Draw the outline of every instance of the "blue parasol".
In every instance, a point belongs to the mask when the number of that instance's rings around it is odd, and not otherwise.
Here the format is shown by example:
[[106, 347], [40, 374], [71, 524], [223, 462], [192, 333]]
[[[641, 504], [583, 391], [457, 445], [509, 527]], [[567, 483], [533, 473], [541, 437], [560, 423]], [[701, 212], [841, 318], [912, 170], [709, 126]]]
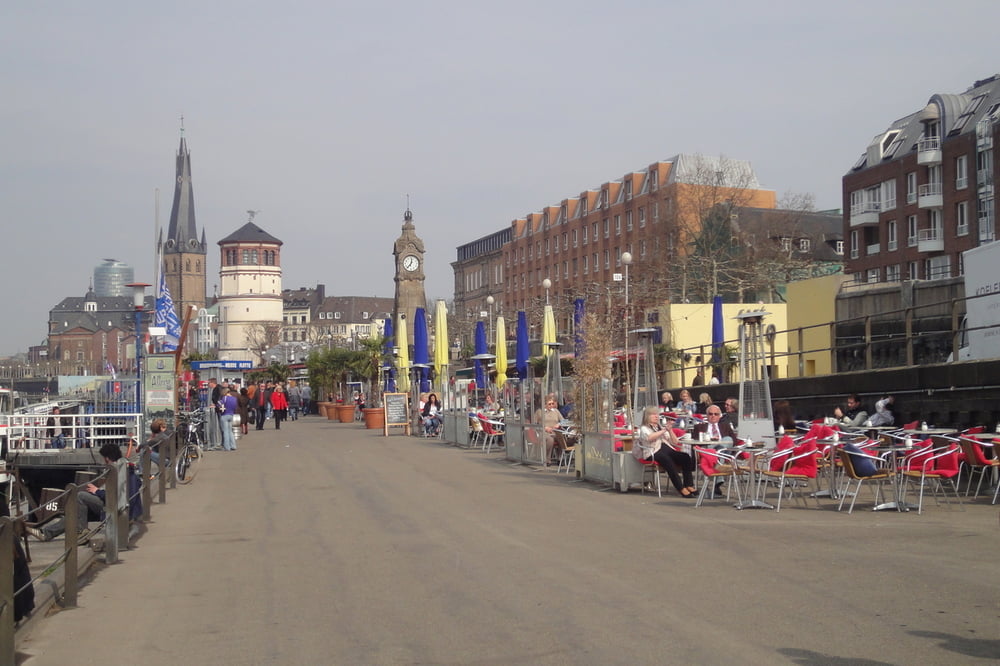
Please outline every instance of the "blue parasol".
[[580, 298], [574, 300], [574, 356], [579, 359], [582, 355], [584, 350], [583, 328], [584, 310], [584, 299]]
[[527, 318], [525, 311], [518, 311], [516, 334], [516, 352], [515, 356], [517, 376], [522, 380], [528, 379], [528, 361], [530, 352], [529, 347]]
[[383, 372], [385, 373], [384, 386], [384, 391], [390, 393], [395, 392], [395, 370], [391, 362], [392, 349], [394, 345], [394, 332], [391, 318], [386, 318], [384, 322], [383, 333], [385, 340], [383, 351]]
[[[414, 320], [414, 347], [413, 364], [419, 366], [429, 366], [428, 334], [426, 313], [424, 308], [419, 307], [415, 309]], [[421, 393], [430, 391], [430, 387], [428, 377], [428, 367], [421, 367], [419, 370], [419, 390]]]
[[724, 343], [724, 329], [722, 300], [722, 296], [716, 295], [713, 299], [712, 342], [712, 364], [718, 364], [722, 362]]
[[[489, 354], [485, 326], [483, 321], [477, 321], [475, 331], [475, 340], [474, 350], [476, 356], [485, 355]], [[484, 365], [483, 361], [476, 359], [474, 361], [476, 388], [479, 390], [486, 389], [486, 379]]]

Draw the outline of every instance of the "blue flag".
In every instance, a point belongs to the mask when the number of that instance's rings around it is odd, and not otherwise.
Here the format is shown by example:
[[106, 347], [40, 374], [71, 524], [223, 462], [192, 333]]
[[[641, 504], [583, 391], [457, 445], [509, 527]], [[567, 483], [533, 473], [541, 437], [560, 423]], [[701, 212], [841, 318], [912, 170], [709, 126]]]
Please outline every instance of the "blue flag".
[[155, 307], [155, 325], [165, 327], [167, 332], [163, 339], [162, 346], [163, 351], [172, 351], [177, 349], [181, 332], [180, 322], [175, 310], [170, 292], [165, 280], [165, 275], [161, 270], [158, 292]]

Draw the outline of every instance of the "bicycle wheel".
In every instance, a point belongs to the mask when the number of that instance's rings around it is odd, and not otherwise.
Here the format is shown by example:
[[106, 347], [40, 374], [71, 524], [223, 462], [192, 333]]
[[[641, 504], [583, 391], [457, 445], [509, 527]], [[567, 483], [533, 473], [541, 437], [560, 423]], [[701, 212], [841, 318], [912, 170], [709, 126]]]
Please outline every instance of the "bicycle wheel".
[[180, 452], [176, 466], [176, 474], [178, 483], [185, 484], [190, 483], [194, 478], [200, 466], [202, 455], [201, 449], [196, 444], [187, 444]]

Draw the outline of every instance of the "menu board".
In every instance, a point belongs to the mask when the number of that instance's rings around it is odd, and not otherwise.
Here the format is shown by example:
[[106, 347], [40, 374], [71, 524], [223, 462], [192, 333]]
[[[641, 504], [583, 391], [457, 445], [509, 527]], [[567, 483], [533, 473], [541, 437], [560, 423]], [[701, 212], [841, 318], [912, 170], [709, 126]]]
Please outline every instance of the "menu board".
[[385, 407], [385, 420], [384, 435], [388, 436], [390, 427], [405, 427], [405, 434], [410, 435], [410, 426], [408, 402], [409, 395], [406, 393], [383, 393], [383, 403]]

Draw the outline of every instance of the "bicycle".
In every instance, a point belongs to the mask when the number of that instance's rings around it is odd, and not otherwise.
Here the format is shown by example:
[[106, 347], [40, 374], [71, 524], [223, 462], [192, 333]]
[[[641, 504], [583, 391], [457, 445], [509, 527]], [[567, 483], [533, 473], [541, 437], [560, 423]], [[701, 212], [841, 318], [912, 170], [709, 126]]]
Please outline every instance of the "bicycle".
[[192, 482], [200, 467], [200, 463], [204, 455], [202, 444], [201, 427], [205, 420], [200, 412], [188, 412], [182, 414], [184, 429], [184, 444], [179, 448], [175, 469], [177, 483], [186, 484]]

